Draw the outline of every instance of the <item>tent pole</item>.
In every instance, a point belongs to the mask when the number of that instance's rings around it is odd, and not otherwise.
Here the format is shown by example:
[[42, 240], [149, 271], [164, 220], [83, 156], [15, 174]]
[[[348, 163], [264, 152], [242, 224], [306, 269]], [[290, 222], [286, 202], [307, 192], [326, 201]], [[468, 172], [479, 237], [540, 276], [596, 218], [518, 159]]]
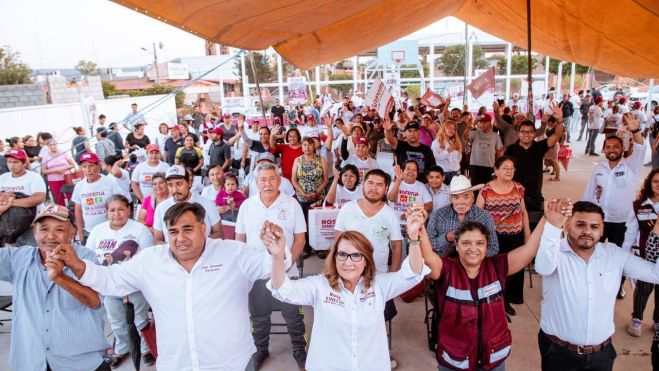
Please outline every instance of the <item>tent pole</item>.
[[511, 60], [512, 44], [507, 42], [506, 47], [506, 69], [505, 92], [505, 97], [506, 101], [510, 99], [511, 77], [510, 79], [511, 71]]
[[469, 27], [467, 23], [465, 21], [465, 51], [464, 49], [465, 61], [463, 87], [463, 106], [468, 104], [467, 103], [467, 81], [468, 59], [468, 51]]
[[283, 90], [283, 64], [281, 55], [277, 52], [277, 63], [278, 85], [278, 96], [281, 103], [284, 104], [284, 100], [283, 97], [284, 97]]
[[[258, 75], [256, 71], [255, 64], [255, 60], [253, 54], [253, 52], [250, 52], [250, 56], [251, 66], [252, 71], [255, 82], [259, 100], [262, 116], [264, 121], [264, 125], [268, 126], [267, 125], [267, 122], [263, 102]], [[262, 58], [266, 58], [265, 52]]]
[[527, 20], [527, 78], [528, 82], [527, 101], [527, 110], [528, 114], [533, 114], [533, 92], [532, 87], [533, 83], [532, 72], [532, 59], [531, 52], [532, 48], [531, 27], [531, 0], [526, 0]]

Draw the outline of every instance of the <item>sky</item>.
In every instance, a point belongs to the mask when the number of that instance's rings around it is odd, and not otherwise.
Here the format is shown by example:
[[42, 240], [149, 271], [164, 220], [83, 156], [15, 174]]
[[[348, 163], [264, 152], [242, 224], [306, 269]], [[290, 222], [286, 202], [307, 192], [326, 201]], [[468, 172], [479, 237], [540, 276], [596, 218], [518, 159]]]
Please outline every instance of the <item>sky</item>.
[[[152, 52], [153, 43], [163, 42], [163, 49], [158, 51], [159, 61], [182, 57], [199, 56], [204, 55], [204, 40], [186, 32], [106, 0], [34, 0], [28, 1], [0, 0], [0, 12], [3, 16], [0, 25], [0, 47], [8, 46], [20, 53], [21, 59], [33, 69], [50, 68], [74, 68], [79, 60], [90, 60], [96, 62], [99, 67], [122, 67], [146, 65], [153, 62], [153, 55], [140, 49], [143, 47]], [[463, 23], [454, 18], [450, 17], [416, 32], [422, 34], [437, 32], [455, 32], [464, 29]]]

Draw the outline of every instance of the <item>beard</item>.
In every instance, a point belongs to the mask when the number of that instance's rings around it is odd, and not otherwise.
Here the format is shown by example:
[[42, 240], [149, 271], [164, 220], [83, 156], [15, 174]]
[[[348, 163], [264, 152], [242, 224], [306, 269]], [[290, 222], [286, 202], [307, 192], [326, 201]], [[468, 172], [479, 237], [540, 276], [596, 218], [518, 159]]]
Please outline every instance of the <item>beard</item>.
[[[583, 235], [581, 235], [576, 238], [573, 237], [568, 234], [568, 239], [570, 243], [571, 246], [578, 248], [581, 250], [588, 250], [593, 249], [596, 245], [597, 241], [591, 236]], [[591, 240], [589, 240], [585, 238], [589, 238]]]
[[385, 195], [381, 195], [375, 196], [375, 197], [365, 193], [364, 195], [364, 199], [371, 203], [377, 203], [382, 201], [384, 196]]
[[617, 161], [622, 157], [622, 153], [614, 152], [609, 152], [605, 154], [607, 159], [611, 161]]

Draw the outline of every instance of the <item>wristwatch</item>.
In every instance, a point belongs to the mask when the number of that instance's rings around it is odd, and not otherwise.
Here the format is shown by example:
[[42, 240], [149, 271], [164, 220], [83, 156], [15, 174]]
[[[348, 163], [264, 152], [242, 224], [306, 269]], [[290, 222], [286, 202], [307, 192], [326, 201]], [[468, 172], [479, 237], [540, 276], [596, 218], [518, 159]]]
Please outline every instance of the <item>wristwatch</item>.
[[633, 134], [637, 133], [641, 131], [640, 128], [638, 128], [634, 130], [630, 130], [631, 133]]

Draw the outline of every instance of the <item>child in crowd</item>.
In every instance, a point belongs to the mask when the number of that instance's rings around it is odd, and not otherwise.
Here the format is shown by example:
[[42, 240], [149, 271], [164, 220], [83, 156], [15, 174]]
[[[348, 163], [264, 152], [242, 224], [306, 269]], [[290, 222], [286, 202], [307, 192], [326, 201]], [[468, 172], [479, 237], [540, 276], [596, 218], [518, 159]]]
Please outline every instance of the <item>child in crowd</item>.
[[222, 220], [235, 222], [238, 214], [238, 209], [245, 199], [244, 195], [239, 191], [237, 190], [238, 186], [238, 180], [236, 176], [232, 174], [226, 174], [224, 181], [224, 188], [220, 190], [215, 200], [215, 202], [218, 207]]

